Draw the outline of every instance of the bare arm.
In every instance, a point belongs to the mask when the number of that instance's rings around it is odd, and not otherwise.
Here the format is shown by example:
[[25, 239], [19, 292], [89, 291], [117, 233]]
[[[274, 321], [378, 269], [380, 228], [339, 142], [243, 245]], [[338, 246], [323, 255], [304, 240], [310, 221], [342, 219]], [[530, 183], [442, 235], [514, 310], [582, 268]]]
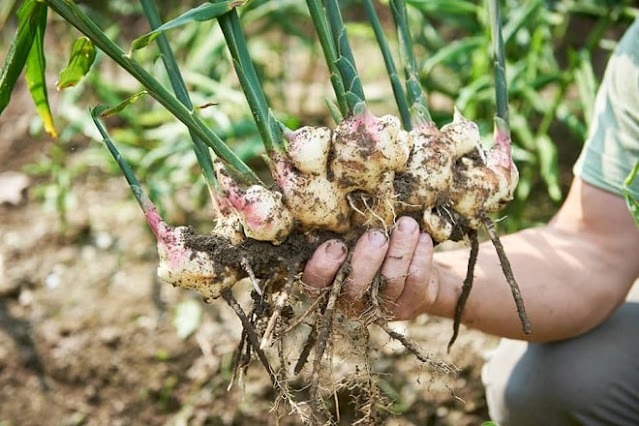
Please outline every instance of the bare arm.
[[[481, 245], [473, 288], [462, 321], [469, 326], [500, 336], [540, 341], [556, 340], [571, 337], [587, 331], [601, 322], [623, 301], [632, 283], [639, 274], [639, 232], [622, 198], [594, 187], [576, 178], [573, 183], [569, 196], [557, 215], [547, 226], [523, 231], [504, 237], [502, 241], [520, 287], [532, 326], [532, 335], [523, 334], [508, 285], [503, 277], [497, 256], [489, 243]], [[361, 300], [376, 270], [381, 266], [383, 275], [390, 280], [383, 294], [391, 301], [386, 305], [397, 319], [407, 319], [426, 313], [452, 318], [460, 288], [466, 272], [468, 249], [432, 254], [432, 242], [417, 231], [399, 233], [397, 228], [389, 241], [375, 240], [375, 232], [367, 234], [358, 242], [353, 257], [352, 272], [343, 297], [356, 303]], [[328, 256], [321, 247], [306, 267], [304, 281], [312, 287], [322, 287], [329, 284], [345, 255]], [[333, 249], [339, 248], [339, 243], [332, 242]], [[403, 217], [400, 224], [411, 220]]]

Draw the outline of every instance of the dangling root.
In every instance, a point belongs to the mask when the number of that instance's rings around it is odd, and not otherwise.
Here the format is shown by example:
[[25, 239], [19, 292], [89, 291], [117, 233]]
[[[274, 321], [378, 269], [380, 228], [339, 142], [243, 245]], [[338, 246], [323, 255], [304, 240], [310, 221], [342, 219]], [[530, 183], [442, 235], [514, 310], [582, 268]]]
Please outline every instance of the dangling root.
[[453, 334], [448, 344], [447, 352], [449, 352], [458, 335], [462, 317], [466, 303], [471, 291], [474, 277], [474, 271], [477, 259], [479, 247], [477, 234], [477, 230], [470, 230], [468, 234], [471, 242], [471, 249], [468, 263], [467, 274], [463, 283], [461, 291], [457, 303], [454, 317], [453, 330]]
[[283, 309], [286, 305], [291, 293], [294, 280], [294, 273], [299, 267], [299, 265], [293, 269], [289, 270], [289, 274], [283, 289], [278, 297], [272, 314], [268, 321], [266, 329], [262, 337], [260, 348], [263, 350], [267, 348], [270, 344], [272, 335], [276, 325], [281, 315]]
[[317, 329], [316, 324], [313, 324], [312, 328], [307, 338], [302, 350], [294, 367], [294, 374], [299, 374], [302, 370], [306, 363], [311, 352], [317, 341]]
[[232, 366], [232, 374], [231, 378], [227, 387], [227, 391], [231, 390], [238, 374], [238, 370], [242, 375], [244, 369], [248, 364], [249, 355], [244, 350], [248, 336], [247, 331], [243, 329], [240, 340], [238, 344]]
[[313, 415], [313, 421], [319, 424], [324, 416], [324, 410], [320, 407], [321, 403], [319, 399], [318, 392], [320, 378], [321, 362], [328, 343], [337, 301], [341, 292], [342, 286], [351, 270], [350, 262], [353, 252], [349, 252], [346, 259], [340, 268], [333, 282], [323, 314], [319, 321], [319, 331], [313, 364], [311, 381], [309, 390], [310, 396], [310, 404]]
[[373, 312], [375, 316], [374, 322], [391, 338], [398, 341], [420, 361], [430, 366], [433, 370], [447, 374], [458, 371], [457, 367], [448, 364], [440, 360], [436, 361], [424, 354], [418, 346], [404, 335], [390, 328], [387, 320], [379, 303], [379, 290], [384, 277], [378, 272], [371, 286], [371, 291], [370, 295]]
[[247, 333], [248, 341], [260, 360], [268, 374], [271, 381], [274, 387], [279, 388], [278, 382], [267, 358], [264, 352], [260, 347], [259, 340], [254, 328], [246, 314], [233, 295], [230, 288], [226, 288], [221, 291], [221, 295], [230, 307], [233, 309], [243, 325], [243, 330]]
[[527, 315], [519, 287], [514, 277], [510, 263], [505, 253], [505, 251], [497, 234], [495, 229], [494, 222], [488, 217], [484, 216], [481, 219], [484, 226], [487, 231], [496, 250], [505, 277], [510, 287], [516, 306], [519, 317], [522, 325], [522, 329], [525, 334], [531, 334], [531, 327], [529, 319]]
[[263, 293], [259, 280], [257, 279], [248, 259], [245, 257], [241, 257], [241, 265], [248, 275], [251, 283], [256, 292], [261, 296]]

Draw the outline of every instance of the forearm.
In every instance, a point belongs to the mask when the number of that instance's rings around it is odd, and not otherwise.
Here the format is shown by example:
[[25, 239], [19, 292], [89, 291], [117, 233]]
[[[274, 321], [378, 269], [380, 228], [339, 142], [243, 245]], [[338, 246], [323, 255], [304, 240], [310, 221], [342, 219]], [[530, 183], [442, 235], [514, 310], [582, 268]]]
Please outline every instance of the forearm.
[[[497, 255], [490, 243], [483, 243], [480, 248], [472, 292], [467, 304], [463, 320], [466, 325], [500, 336], [536, 340], [554, 340], [574, 336], [594, 327], [610, 314], [623, 298], [623, 286], [629, 287], [634, 277], [612, 277], [611, 271], [615, 268], [597, 248], [582, 242], [575, 244], [576, 236], [558, 231], [550, 227], [524, 231], [501, 238], [519, 285], [532, 326], [532, 335], [524, 336], [509, 287], [503, 275]], [[466, 270], [468, 251], [441, 252], [435, 256], [435, 264], [439, 277], [439, 290], [431, 313], [452, 318]]]
[[[639, 263], [636, 259], [639, 248], [639, 231], [622, 198], [575, 179], [567, 199], [562, 208], [550, 224], [544, 227], [522, 231], [502, 238], [503, 244], [521, 291], [533, 332], [527, 336], [523, 334], [508, 284], [503, 276], [497, 255], [489, 243], [481, 244], [472, 293], [467, 303], [463, 320], [465, 324], [499, 336], [540, 341], [556, 340], [571, 337], [587, 331], [602, 322], [624, 299], [632, 284], [639, 274]], [[436, 300], [430, 300], [424, 311], [452, 318], [465, 273], [468, 256], [467, 250], [436, 254], [434, 266], [437, 273], [436, 290], [430, 290], [437, 295]]]

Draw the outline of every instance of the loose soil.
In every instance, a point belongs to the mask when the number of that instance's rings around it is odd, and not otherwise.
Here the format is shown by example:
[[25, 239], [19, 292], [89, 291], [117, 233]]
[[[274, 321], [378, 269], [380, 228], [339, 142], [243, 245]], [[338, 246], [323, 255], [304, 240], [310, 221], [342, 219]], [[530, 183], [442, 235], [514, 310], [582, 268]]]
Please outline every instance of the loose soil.
[[[274, 391], [260, 364], [253, 360], [246, 376], [227, 390], [231, 377], [231, 366], [241, 334], [241, 323], [222, 299], [205, 305], [196, 294], [160, 283], [155, 277], [156, 259], [154, 240], [123, 179], [91, 172], [74, 182], [72, 193], [77, 205], [69, 213], [70, 230], [63, 236], [58, 232], [57, 213], [44, 210], [29, 191], [26, 202], [19, 206], [0, 206], [0, 425], [69, 425], [278, 424], [300, 424], [299, 418], [284, 409], [273, 409]], [[457, 375], [434, 375], [400, 344], [370, 326], [377, 349], [370, 354], [372, 366], [379, 374], [378, 390], [393, 403], [380, 422], [389, 425], [477, 425], [488, 419], [480, 375], [482, 353], [493, 346], [497, 339], [463, 328], [450, 355], [445, 351], [452, 332], [452, 321], [423, 316], [412, 322], [392, 323], [391, 327], [406, 334], [433, 358], [459, 367]], [[0, 171], [20, 171], [24, 165], [39, 158], [51, 142], [26, 137], [28, 121], [22, 118], [31, 106], [15, 99], [0, 120]], [[204, 313], [198, 330], [186, 339], [179, 338], [171, 322], [176, 304], [191, 299], [199, 301]], [[345, 391], [334, 395], [341, 412], [340, 424], [351, 424], [358, 393]], [[335, 353], [335, 381], [355, 371], [356, 367], [340, 354]], [[250, 283], [241, 283], [232, 290], [246, 311], [250, 311]]]

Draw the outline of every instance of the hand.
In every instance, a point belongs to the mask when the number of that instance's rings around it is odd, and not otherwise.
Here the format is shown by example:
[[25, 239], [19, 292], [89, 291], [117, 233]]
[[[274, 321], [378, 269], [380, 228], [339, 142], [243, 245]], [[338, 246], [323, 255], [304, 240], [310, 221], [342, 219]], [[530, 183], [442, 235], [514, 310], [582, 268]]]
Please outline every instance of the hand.
[[[381, 270], [385, 283], [380, 290], [380, 304], [387, 314], [396, 320], [412, 319], [425, 311], [428, 306], [434, 302], [437, 296], [438, 278], [436, 271], [432, 268], [433, 242], [428, 234], [420, 233], [418, 224], [412, 217], [400, 217], [389, 239], [381, 230], [369, 230], [361, 236], [353, 250], [351, 261], [351, 271], [343, 285], [341, 299], [354, 309], [356, 314], [367, 308], [367, 294], [377, 272]], [[305, 267], [302, 281], [313, 291], [330, 286], [347, 255], [347, 249], [344, 243], [338, 240], [329, 240], [319, 246]]]

